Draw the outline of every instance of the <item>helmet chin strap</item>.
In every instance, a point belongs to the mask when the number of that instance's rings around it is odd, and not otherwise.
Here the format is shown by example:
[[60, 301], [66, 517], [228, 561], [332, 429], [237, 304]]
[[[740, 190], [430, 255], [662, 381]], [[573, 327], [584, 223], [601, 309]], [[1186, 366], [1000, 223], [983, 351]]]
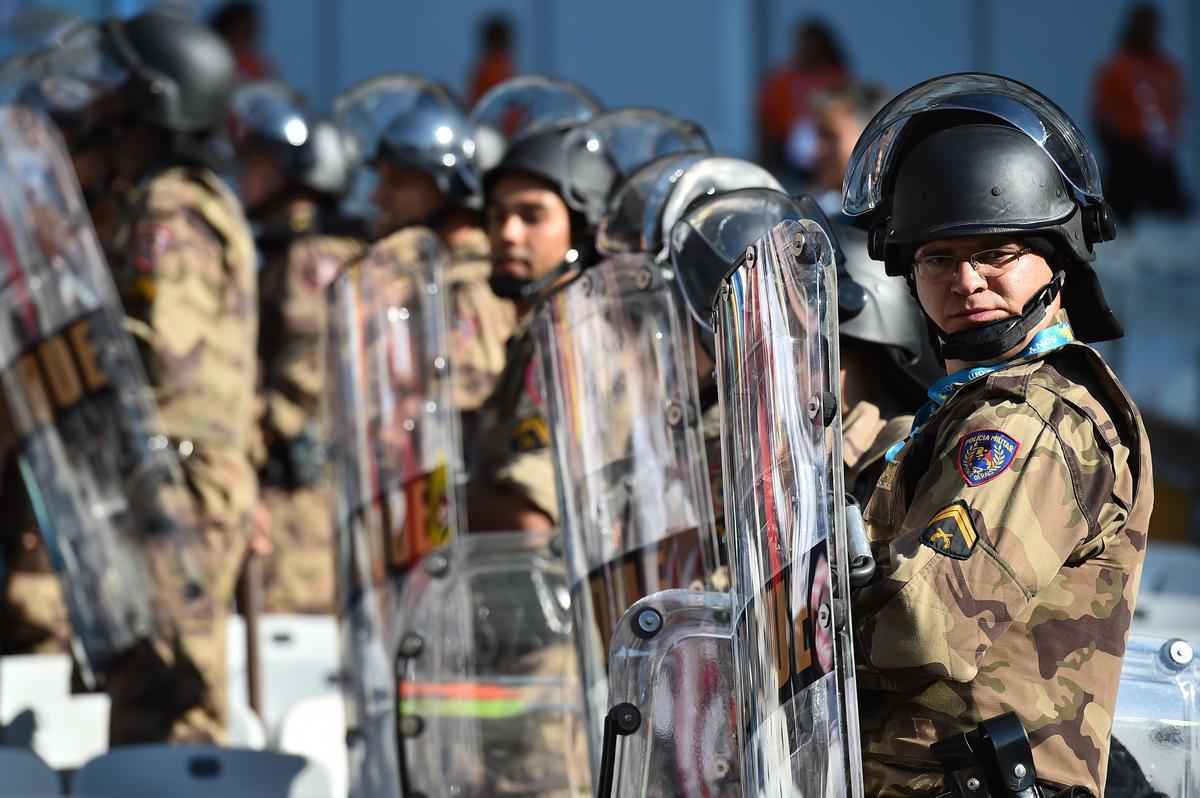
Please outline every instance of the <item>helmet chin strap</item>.
[[583, 267], [578, 249], [571, 247], [567, 252], [562, 262], [548, 273], [539, 279], [520, 278], [507, 275], [492, 275], [489, 279], [489, 285], [497, 297], [521, 302], [527, 305], [535, 305], [547, 298], [560, 280], [566, 275], [578, 274]]
[[1026, 302], [1020, 315], [1003, 319], [956, 333], [946, 333], [937, 328], [938, 341], [941, 357], [947, 360], [959, 360], [972, 363], [996, 360], [1021, 343], [1030, 332], [1044, 320], [1048, 308], [1060, 294], [1065, 277], [1065, 271], [1055, 271], [1051, 280]]

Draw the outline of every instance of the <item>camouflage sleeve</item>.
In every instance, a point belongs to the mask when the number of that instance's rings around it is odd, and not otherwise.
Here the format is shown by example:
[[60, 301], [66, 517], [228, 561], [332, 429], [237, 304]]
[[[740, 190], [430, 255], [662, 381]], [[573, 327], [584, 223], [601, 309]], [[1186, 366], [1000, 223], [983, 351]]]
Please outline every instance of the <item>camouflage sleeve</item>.
[[325, 290], [345, 261], [357, 254], [358, 248], [350, 241], [340, 242], [309, 238], [294, 242], [284, 259], [267, 267], [260, 279], [263, 323], [259, 348], [262, 358], [265, 413], [263, 424], [264, 443], [269, 447], [276, 441], [294, 438], [303, 432], [305, 425], [316, 418], [322, 397], [324, 364], [323, 346], [327, 312]]
[[253, 263], [241, 263], [228, 256], [225, 241], [207, 221], [193, 195], [204, 188], [170, 187], [154, 192], [127, 237], [116, 279], [129, 317], [129, 327], [141, 350], [148, 377], [156, 393], [160, 415], [168, 434], [208, 446], [247, 452], [253, 413], [256, 361], [257, 313]]
[[987, 399], [973, 412], [941, 431], [929, 469], [919, 480], [904, 518], [896, 520], [894, 538], [877, 542], [887, 563], [883, 579], [856, 597], [855, 618], [860, 671], [875, 672], [883, 682], [972, 681], [978, 674], [978, 664], [990, 646], [1014, 621], [1026, 621], [1031, 601], [1046, 587], [1070, 558], [1089, 556], [1089, 523], [1082, 506], [1113, 485], [1112, 465], [1099, 451], [1090, 420], [1059, 402], [1053, 425], [1028, 403]]

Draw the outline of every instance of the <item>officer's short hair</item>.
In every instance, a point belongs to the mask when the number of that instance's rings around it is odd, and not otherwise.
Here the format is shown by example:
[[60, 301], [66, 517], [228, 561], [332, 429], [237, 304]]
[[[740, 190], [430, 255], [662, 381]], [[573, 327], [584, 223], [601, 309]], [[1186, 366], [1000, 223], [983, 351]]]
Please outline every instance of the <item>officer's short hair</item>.
[[818, 113], [832, 105], [844, 105], [854, 113], [860, 125], [864, 127], [887, 102], [892, 96], [881, 84], [858, 81], [851, 81], [843, 86], [818, 92], [813, 96], [812, 109]]

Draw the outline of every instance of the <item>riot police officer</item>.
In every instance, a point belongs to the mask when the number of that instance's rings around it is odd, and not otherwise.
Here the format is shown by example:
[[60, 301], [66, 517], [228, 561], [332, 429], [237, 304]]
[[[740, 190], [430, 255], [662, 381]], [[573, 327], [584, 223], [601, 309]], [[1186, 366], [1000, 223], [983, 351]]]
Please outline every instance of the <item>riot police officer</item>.
[[[1101, 357], [1085, 344], [1122, 335], [1091, 265], [1095, 245], [1116, 235], [1094, 160], [1075, 124], [1049, 100], [1027, 86], [994, 75], [966, 74], [937, 78], [903, 92], [875, 116], [855, 147], [844, 186], [844, 210], [868, 231], [870, 252], [890, 274], [903, 276], [918, 299], [948, 374], [935, 383], [906, 440], [893, 447], [865, 515], [879, 573], [853, 601], [866, 792], [884, 797], [940, 792], [942, 779], [930, 744], [1010, 710], [1028, 729], [1038, 781], [1052, 791], [1076, 784], [1103, 795], [1116, 693], [1146, 542], [1153, 497], [1148, 440], [1135, 405]], [[1021, 768], [1016, 788], [1032, 788], [1033, 768]]]
[[176, 14], [152, 10], [128, 20], [107, 20], [74, 47], [51, 51], [38, 94], [63, 127], [125, 308], [128, 326], [138, 344], [169, 442], [181, 456], [195, 514], [208, 545], [209, 561], [205, 580], [211, 598], [179, 620], [178, 636], [131, 654], [107, 679], [112, 703], [110, 741], [114, 744], [158, 740], [219, 740], [225, 735], [225, 619], [251, 528], [257, 499], [257, 481], [248, 454], [253, 427], [257, 321], [254, 245], [239, 202], [212, 169], [211, 136], [224, 123], [233, 86], [234, 62], [226, 46], [209, 30]]
[[429, 227], [440, 237], [450, 256], [445, 276], [455, 408], [459, 410], [467, 452], [471, 450], [480, 407], [492, 389], [504, 363], [504, 345], [515, 323], [511, 302], [497, 297], [488, 286], [489, 265], [487, 236], [481, 228], [479, 172], [474, 129], [459, 104], [444, 86], [407, 75], [387, 75], [370, 79], [347, 90], [337, 102], [338, 116], [359, 136], [364, 158], [376, 181], [370, 198], [375, 210], [374, 225], [382, 247], [395, 232], [415, 226]]
[[[538, 129], [511, 144], [499, 164], [484, 176], [485, 216], [491, 251], [490, 285], [497, 295], [514, 303], [518, 325], [508, 341], [505, 367], [484, 407], [478, 442], [479, 451], [471, 479], [470, 527], [475, 530], [544, 529], [557, 525], [558, 509], [554, 470], [548, 447], [550, 442], [535, 361], [535, 342], [530, 331], [534, 298], [539, 282], [553, 282], [565, 272], [564, 266], [593, 258], [594, 225], [567, 204], [563, 190], [569, 177], [564, 142], [575, 125], [561, 124]], [[591, 187], [602, 196], [608, 185], [598, 184]]]
[[262, 410], [256, 463], [259, 467], [263, 506], [270, 525], [271, 548], [263, 567], [263, 609], [268, 612], [332, 612], [334, 591], [331, 520], [332, 512], [323, 472], [326, 439], [319, 416], [325, 381], [326, 287], [346, 261], [362, 253], [364, 234], [359, 225], [340, 214], [338, 204], [349, 185], [352, 163], [345, 135], [333, 122], [311, 115], [290, 89], [280, 83], [263, 81], [241, 85], [232, 100], [233, 135], [238, 161], [238, 189], [254, 229], [259, 258], [260, 332], [258, 345]]

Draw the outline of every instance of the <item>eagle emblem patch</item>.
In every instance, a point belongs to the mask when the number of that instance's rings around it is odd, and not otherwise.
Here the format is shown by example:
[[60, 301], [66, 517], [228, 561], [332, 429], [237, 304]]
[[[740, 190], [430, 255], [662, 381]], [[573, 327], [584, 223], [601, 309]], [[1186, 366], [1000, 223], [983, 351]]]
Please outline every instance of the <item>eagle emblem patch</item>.
[[921, 536], [921, 543], [940, 554], [954, 559], [967, 560], [973, 553], [978, 537], [965, 502], [959, 500], [948, 506], [934, 515]]
[[958, 449], [957, 466], [960, 474], [968, 486], [975, 487], [990, 481], [1008, 469], [1014, 460], [1019, 449], [1019, 442], [1010, 436], [998, 430], [982, 430], [965, 435], [961, 441]]

